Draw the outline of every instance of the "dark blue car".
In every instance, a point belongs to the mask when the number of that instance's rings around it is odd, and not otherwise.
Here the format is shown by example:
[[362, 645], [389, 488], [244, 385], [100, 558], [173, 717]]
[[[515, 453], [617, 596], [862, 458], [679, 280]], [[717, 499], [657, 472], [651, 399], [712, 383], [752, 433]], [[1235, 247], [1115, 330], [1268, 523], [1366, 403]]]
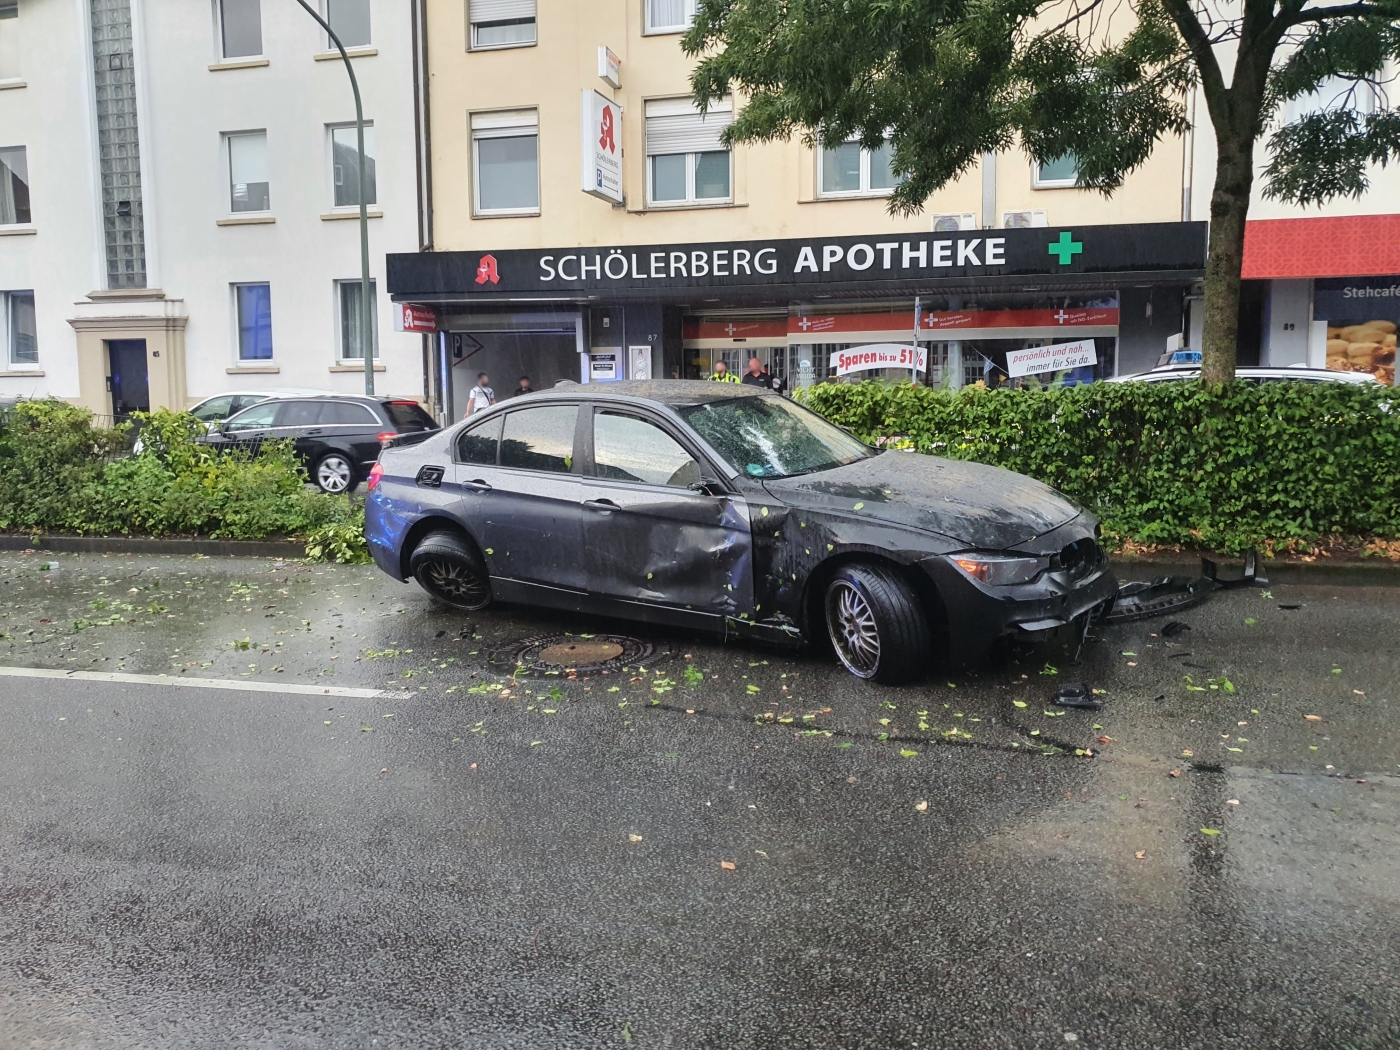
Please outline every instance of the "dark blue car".
[[1037, 634], [1080, 622], [1117, 593], [1090, 515], [1038, 481], [998, 468], [916, 454], [875, 450], [797, 404], [758, 388], [699, 382], [667, 381], [576, 386], [509, 400], [412, 446], [385, 448], [370, 478], [366, 529], [375, 563], [401, 582], [413, 576], [438, 602], [474, 611], [499, 601], [626, 618], [794, 645], [830, 642], [844, 665], [858, 677], [890, 683], [918, 676], [937, 656], [973, 663], [1004, 633]]

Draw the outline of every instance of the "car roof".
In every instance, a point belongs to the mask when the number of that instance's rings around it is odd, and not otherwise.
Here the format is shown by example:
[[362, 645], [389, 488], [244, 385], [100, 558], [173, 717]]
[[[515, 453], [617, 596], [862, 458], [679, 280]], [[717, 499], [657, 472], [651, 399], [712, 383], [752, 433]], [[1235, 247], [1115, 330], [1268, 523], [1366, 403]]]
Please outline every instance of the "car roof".
[[[535, 399], [544, 396], [575, 398], [617, 397], [649, 401], [672, 406], [687, 406], [771, 394], [767, 389], [751, 385], [703, 380], [627, 380], [599, 383], [558, 385], [552, 388], [534, 391], [528, 396]], [[497, 403], [508, 406], [518, 399]]]
[[[1235, 369], [1237, 379], [1267, 379], [1315, 381], [1361, 384], [1378, 382], [1377, 378], [1369, 373], [1342, 371], [1306, 366], [1242, 366]], [[1198, 378], [1201, 372], [1200, 365], [1165, 365], [1139, 373], [1111, 378], [1107, 382], [1156, 381]]]

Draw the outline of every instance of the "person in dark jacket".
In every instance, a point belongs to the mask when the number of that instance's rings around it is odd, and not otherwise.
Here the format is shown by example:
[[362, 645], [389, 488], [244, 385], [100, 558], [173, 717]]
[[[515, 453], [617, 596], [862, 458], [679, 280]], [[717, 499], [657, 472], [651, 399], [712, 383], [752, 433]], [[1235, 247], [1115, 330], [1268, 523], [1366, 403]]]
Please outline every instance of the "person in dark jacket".
[[755, 357], [750, 359], [747, 370], [740, 381], [746, 385], [754, 385], [764, 387], [769, 387], [768, 378], [764, 375], [763, 367], [759, 359]]
[[519, 396], [534, 392], [529, 376], [521, 376], [518, 381], [518, 385], [511, 396]]

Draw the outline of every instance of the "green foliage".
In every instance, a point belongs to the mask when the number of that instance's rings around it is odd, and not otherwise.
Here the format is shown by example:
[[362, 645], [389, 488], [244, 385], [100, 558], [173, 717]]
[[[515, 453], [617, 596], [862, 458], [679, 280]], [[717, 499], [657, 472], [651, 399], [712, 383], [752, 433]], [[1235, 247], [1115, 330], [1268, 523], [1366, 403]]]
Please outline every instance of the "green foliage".
[[331, 561], [342, 564], [362, 564], [371, 561], [364, 531], [365, 517], [362, 506], [345, 518], [329, 522], [313, 530], [307, 537], [306, 549], [307, 557], [314, 561]]
[[955, 394], [910, 385], [824, 384], [805, 393], [806, 404], [868, 441], [1005, 467], [1040, 479], [1100, 515], [1108, 541], [1191, 545], [1232, 552], [1248, 547], [1311, 541], [1330, 533], [1400, 537], [1400, 396], [1384, 386], [1331, 383], [1236, 383], [1213, 389], [1196, 382], [1106, 384], [1024, 390], [970, 388]]
[[220, 452], [198, 442], [204, 426], [187, 414], [163, 410], [135, 416], [141, 437], [140, 453], [124, 455], [131, 443], [130, 427], [104, 428], [94, 426], [91, 412], [59, 401], [21, 402], [0, 419], [0, 530], [32, 532], [50, 531], [95, 534], [196, 535], [235, 539], [309, 534], [316, 538], [317, 556], [352, 561], [363, 559], [363, 511], [346, 499], [307, 491], [305, 473], [289, 442], [269, 443], [256, 458], [240, 452]]

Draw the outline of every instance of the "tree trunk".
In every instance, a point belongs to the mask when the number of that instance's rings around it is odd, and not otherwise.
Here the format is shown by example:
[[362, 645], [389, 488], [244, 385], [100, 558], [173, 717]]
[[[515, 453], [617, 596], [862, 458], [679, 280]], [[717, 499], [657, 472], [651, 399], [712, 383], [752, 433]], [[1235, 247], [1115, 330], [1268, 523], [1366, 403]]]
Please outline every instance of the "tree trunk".
[[1217, 128], [1218, 154], [1215, 183], [1211, 200], [1208, 251], [1205, 274], [1202, 379], [1207, 385], [1228, 382], [1234, 378], [1237, 361], [1237, 341], [1245, 228], [1252, 186], [1254, 135], [1247, 133], [1222, 134], [1222, 129]]

